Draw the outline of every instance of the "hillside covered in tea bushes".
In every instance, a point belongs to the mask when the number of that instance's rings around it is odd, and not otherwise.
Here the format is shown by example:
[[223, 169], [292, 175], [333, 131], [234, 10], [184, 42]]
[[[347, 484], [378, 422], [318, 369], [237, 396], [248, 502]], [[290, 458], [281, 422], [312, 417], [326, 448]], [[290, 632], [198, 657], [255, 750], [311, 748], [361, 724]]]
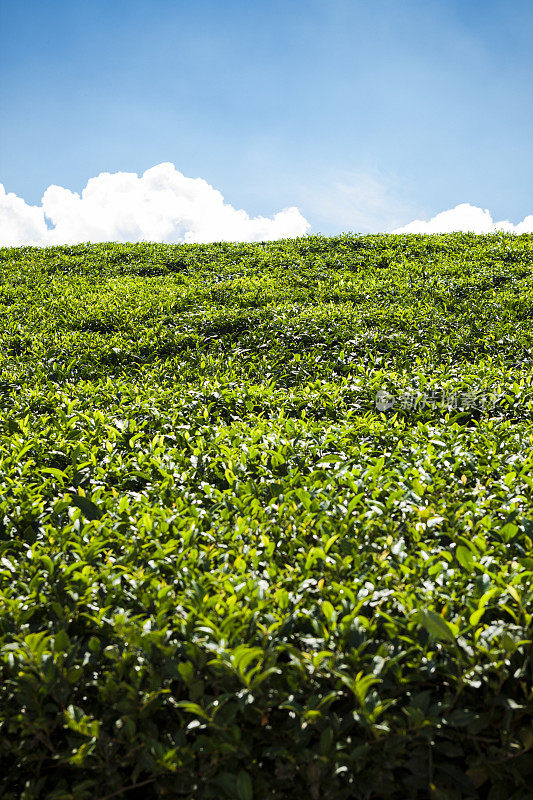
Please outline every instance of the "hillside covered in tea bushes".
[[164, 798], [251, 800], [528, 800], [533, 780], [533, 234], [316, 236], [261, 244], [167, 245], [88, 245], [0, 250], [0, 796], [4, 800], [158, 800]]

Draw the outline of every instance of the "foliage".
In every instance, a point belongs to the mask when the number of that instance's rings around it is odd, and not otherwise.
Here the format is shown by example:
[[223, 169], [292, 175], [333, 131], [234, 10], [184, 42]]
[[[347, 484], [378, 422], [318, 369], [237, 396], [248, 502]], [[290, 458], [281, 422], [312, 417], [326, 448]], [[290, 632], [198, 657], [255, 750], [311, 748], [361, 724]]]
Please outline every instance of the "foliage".
[[[0, 794], [4, 800], [78, 800], [179, 798], [418, 800], [526, 799], [533, 779], [532, 513], [533, 235], [314, 236], [263, 244], [167, 245], [90, 245], [0, 250], [0, 362]], [[380, 389], [397, 398], [477, 394], [479, 402], [397, 404], [380, 412], [374, 401]]]

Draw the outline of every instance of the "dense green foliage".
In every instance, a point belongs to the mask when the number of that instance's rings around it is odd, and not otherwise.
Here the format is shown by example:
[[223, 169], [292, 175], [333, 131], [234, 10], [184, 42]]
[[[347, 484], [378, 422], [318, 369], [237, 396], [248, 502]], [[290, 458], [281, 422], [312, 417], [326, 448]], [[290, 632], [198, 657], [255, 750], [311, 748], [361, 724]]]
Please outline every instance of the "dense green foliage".
[[[530, 799], [533, 776], [533, 552], [533, 235], [443, 235], [310, 237], [258, 245], [98, 245], [0, 250], [1, 375], [0, 448], [0, 793], [2, 800], [140, 798], [385, 800]], [[396, 399], [381, 412], [374, 401], [380, 389]]]

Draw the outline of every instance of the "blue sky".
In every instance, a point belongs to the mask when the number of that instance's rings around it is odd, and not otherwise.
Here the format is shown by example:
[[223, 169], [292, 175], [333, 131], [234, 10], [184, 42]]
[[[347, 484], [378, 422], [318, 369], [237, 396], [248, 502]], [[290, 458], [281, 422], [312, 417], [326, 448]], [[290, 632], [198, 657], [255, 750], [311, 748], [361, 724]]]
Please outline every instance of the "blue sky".
[[105, 172], [142, 172], [162, 162], [172, 162], [185, 176], [204, 179], [223, 194], [226, 202], [253, 215], [270, 216], [286, 206], [297, 206], [315, 233], [387, 230], [465, 203], [489, 209], [494, 218], [517, 222], [533, 212], [533, 3], [529, 0], [398, 0], [286, 0], [250, 1], [81, 0], [0, 0], [0, 183], [30, 204], [38, 205], [50, 183], [80, 192], [90, 178]]

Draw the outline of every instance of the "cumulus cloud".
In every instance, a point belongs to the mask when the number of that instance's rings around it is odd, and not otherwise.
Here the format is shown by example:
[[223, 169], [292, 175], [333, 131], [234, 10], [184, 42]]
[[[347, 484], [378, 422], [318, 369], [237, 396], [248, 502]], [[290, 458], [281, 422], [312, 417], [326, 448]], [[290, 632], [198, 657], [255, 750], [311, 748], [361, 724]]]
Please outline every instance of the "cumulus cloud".
[[493, 233], [499, 230], [518, 234], [533, 232], [533, 215], [526, 216], [523, 221], [515, 225], [508, 221], [494, 222], [489, 211], [463, 202], [454, 208], [439, 213], [427, 221], [417, 219], [406, 225], [391, 231], [395, 233], [426, 233], [473, 232], [479, 234]]
[[238, 210], [225, 202], [222, 194], [201, 178], [187, 178], [171, 163], [163, 163], [145, 171], [141, 177], [134, 173], [103, 173], [89, 180], [81, 194], [53, 184], [45, 191], [40, 206], [32, 206], [13, 193], [7, 193], [0, 183], [0, 246], [72, 244], [88, 241], [94, 242], [111, 241], [127, 242], [152, 241], [169, 243], [227, 241], [259, 241], [301, 236], [309, 231], [310, 225], [295, 206], [284, 209], [270, 217], [251, 217], [243, 210]]

